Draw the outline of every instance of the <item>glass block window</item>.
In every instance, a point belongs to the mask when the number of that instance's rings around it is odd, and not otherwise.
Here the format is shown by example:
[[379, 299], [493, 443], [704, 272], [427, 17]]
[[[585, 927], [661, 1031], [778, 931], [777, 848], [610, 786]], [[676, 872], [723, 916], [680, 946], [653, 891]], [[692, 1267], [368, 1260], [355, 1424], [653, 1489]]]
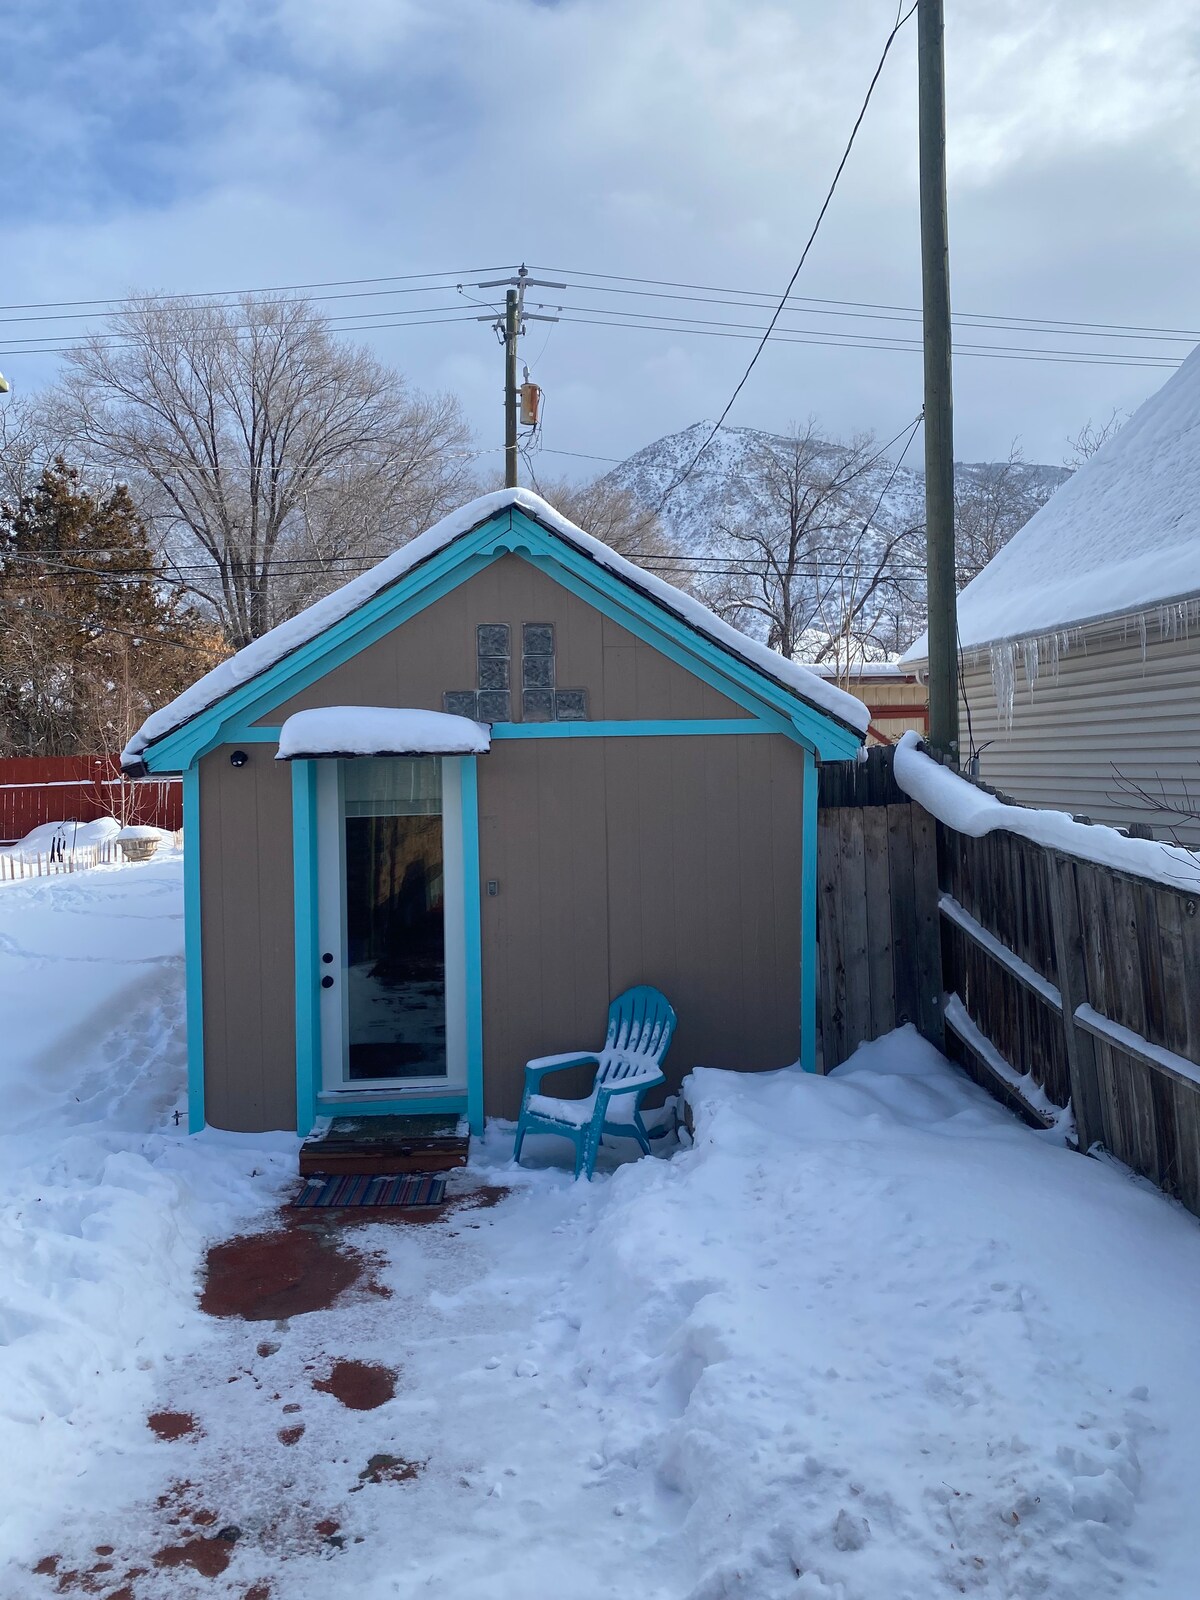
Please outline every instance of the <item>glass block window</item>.
[[487, 659], [507, 659], [511, 656], [509, 624], [501, 623], [479, 624], [477, 628], [477, 655], [480, 661]]
[[527, 689], [540, 688], [553, 688], [555, 680], [555, 657], [551, 655], [524, 655], [522, 661], [522, 686]]
[[446, 713], [463, 716], [473, 719], [477, 719], [477, 696], [474, 690], [469, 691], [461, 690], [459, 691], [446, 691], [443, 695], [443, 708]]
[[500, 691], [480, 690], [477, 696], [477, 715], [479, 720], [485, 722], [506, 722], [511, 720], [511, 696], [509, 690]]
[[576, 721], [588, 719], [587, 691], [582, 689], [560, 689], [554, 691], [555, 719], [561, 721]]
[[555, 649], [554, 624], [546, 623], [524, 623], [522, 627], [522, 656], [548, 656], [553, 657]]
[[510, 688], [510, 661], [506, 658], [498, 658], [480, 657], [478, 661], [478, 687], [482, 691], [506, 690]]
[[524, 720], [532, 722], [545, 722], [554, 720], [554, 691], [546, 688], [523, 689], [522, 698], [522, 711]]

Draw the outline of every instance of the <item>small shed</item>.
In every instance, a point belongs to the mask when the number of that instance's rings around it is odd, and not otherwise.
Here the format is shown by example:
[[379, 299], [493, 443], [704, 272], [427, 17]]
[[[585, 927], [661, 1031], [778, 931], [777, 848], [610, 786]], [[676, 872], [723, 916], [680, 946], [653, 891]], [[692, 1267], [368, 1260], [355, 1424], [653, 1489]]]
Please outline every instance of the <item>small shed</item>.
[[668, 1063], [674, 1082], [697, 1064], [752, 1070], [816, 1064], [816, 762], [855, 755], [868, 725], [864, 704], [727, 625], [684, 593], [634, 566], [523, 489], [477, 498], [358, 578], [240, 651], [147, 720], [122, 755], [128, 770], [183, 774], [190, 1127], [308, 1132], [318, 1117], [412, 1114], [515, 1117], [527, 1058], [599, 1041], [610, 996], [635, 983], [651, 983], [669, 996], [681, 1019]]

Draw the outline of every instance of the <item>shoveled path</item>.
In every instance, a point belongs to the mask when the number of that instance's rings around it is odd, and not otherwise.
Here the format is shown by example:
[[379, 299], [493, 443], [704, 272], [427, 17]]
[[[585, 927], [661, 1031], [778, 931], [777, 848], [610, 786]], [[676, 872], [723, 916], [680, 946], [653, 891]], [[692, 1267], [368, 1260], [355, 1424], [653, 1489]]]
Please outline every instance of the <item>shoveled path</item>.
[[[199, 1306], [215, 1320], [204, 1348], [179, 1365], [147, 1418], [138, 1500], [102, 1523], [76, 1518], [31, 1574], [29, 1595], [99, 1595], [111, 1600], [180, 1600], [203, 1596], [269, 1600], [434, 1593], [460, 1600], [497, 1593], [488, 1551], [500, 1541], [528, 1540], [529, 1593], [566, 1592], [577, 1599], [628, 1592], [630, 1558], [612, 1571], [607, 1529], [622, 1511], [620, 1475], [602, 1474], [602, 1429], [567, 1361], [553, 1359], [572, 1331], [544, 1310], [546, 1288], [567, 1276], [583, 1194], [569, 1190], [509, 1191], [456, 1178], [451, 1203], [436, 1211], [277, 1212], [255, 1233], [211, 1248]], [[660, 1593], [647, 1569], [637, 1593]], [[641, 1536], [628, 1526], [634, 1559]]]

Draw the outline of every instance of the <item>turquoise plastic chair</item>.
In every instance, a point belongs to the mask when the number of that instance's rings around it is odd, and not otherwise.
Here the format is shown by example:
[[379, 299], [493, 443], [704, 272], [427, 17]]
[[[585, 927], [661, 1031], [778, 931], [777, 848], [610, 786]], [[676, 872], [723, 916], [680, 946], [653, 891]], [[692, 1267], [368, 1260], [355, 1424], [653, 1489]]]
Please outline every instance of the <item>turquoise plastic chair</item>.
[[[575, 1052], [533, 1059], [525, 1066], [525, 1084], [513, 1156], [519, 1163], [525, 1134], [530, 1131], [558, 1134], [575, 1144], [575, 1178], [583, 1171], [591, 1179], [602, 1135], [636, 1138], [644, 1153], [650, 1153], [650, 1140], [639, 1110], [645, 1092], [666, 1080], [661, 1066], [676, 1025], [676, 1013], [662, 994], [651, 986], [629, 988], [610, 1003], [605, 1046], [597, 1053]], [[550, 1073], [594, 1062], [597, 1068], [591, 1093], [586, 1099], [571, 1100], [559, 1099], [538, 1093], [542, 1078]]]

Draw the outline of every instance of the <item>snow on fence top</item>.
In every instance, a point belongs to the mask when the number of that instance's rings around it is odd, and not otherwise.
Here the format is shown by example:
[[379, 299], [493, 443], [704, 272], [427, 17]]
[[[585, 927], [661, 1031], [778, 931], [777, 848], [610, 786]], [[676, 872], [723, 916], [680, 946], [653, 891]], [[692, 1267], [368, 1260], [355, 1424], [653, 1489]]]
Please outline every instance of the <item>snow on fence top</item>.
[[971, 837], [981, 837], [997, 829], [1017, 834], [1040, 846], [1179, 889], [1200, 891], [1200, 856], [1182, 847], [1127, 836], [1108, 826], [1078, 823], [1065, 813], [1007, 804], [965, 780], [921, 751], [916, 733], [905, 732], [894, 749], [894, 778], [901, 789], [945, 825]]
[[[961, 646], [970, 648], [1031, 635], [1047, 636], [1073, 629], [1088, 621], [1167, 605], [1200, 594], [1200, 347], [1089, 461], [1085, 462], [958, 596], [958, 624]], [[924, 634], [901, 658], [902, 664], [927, 660], [929, 642]]]
[[289, 716], [281, 726], [277, 761], [324, 756], [400, 756], [426, 754], [482, 754], [491, 748], [489, 727], [466, 717], [424, 710], [380, 707], [342, 706], [304, 710]]
[[511, 506], [524, 511], [563, 540], [656, 601], [699, 632], [862, 735], [866, 733], [870, 716], [864, 704], [812, 672], [727, 624], [692, 597], [642, 569], [570, 522], [539, 496], [518, 487], [480, 496], [453, 512], [371, 569], [263, 635], [217, 666], [145, 721], [121, 753], [124, 766], [137, 766], [146, 748], [325, 631], [460, 537]]

